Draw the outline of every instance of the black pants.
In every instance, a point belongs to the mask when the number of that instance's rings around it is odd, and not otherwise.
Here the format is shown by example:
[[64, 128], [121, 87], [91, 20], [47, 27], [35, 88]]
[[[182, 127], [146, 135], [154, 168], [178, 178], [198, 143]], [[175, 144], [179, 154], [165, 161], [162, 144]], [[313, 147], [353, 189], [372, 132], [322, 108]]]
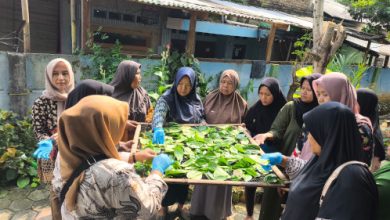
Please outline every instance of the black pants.
[[255, 196], [257, 187], [245, 187], [245, 198], [246, 206], [247, 216], [253, 216], [254, 207], [255, 201]]
[[180, 184], [168, 184], [168, 189], [167, 193], [164, 198], [162, 202], [162, 206], [165, 207], [167, 207], [176, 203], [177, 202], [180, 204], [184, 204], [187, 198], [189, 186], [188, 185]]
[[281, 215], [282, 209], [281, 205], [282, 201], [276, 188], [264, 188], [264, 193], [263, 193], [261, 206], [259, 220], [279, 220]]

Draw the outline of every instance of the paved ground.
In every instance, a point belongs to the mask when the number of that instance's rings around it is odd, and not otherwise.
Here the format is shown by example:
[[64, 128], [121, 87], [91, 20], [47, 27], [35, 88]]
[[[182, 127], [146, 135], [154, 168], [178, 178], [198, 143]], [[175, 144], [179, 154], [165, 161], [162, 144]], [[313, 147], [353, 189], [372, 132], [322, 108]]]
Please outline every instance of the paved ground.
[[[15, 187], [3, 189], [0, 189], [0, 220], [51, 220], [51, 212], [49, 204], [49, 191], [47, 187], [42, 186], [35, 189], [20, 189]], [[233, 209], [234, 215], [228, 219], [233, 220], [241, 220], [245, 218], [246, 214], [245, 204], [241, 202], [235, 205]], [[258, 203], [255, 207], [254, 216], [257, 220], [259, 213], [260, 205]], [[188, 211], [182, 215], [185, 220], [189, 219]], [[177, 208], [174, 206], [170, 207], [170, 212], [174, 212]], [[185, 206], [185, 210], [189, 210], [190, 206], [187, 203]], [[172, 219], [179, 219], [172, 216]]]
[[28, 220], [32, 219], [47, 220], [51, 219], [51, 212], [49, 204], [49, 190], [43, 186], [35, 189], [24, 189], [14, 188], [0, 189], [0, 220]]

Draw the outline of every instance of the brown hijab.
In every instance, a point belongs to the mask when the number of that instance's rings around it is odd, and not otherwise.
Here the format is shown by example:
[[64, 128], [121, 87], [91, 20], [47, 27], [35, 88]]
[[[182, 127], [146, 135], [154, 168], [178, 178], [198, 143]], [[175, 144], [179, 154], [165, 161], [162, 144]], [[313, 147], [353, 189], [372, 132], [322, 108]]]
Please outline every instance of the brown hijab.
[[[206, 96], [204, 103], [206, 119], [206, 122], [210, 124], [220, 124], [239, 123], [243, 123], [245, 115], [247, 111], [247, 103], [240, 95], [237, 91], [232, 92], [230, 95], [225, 96], [217, 89], [212, 92]], [[238, 73], [234, 70], [229, 69], [224, 71], [220, 77], [220, 81], [225, 77], [227, 77], [233, 81], [236, 90], [239, 83], [239, 78]]]
[[[74, 74], [70, 63], [66, 60], [62, 58], [58, 58], [51, 60], [48, 64], [45, 71], [45, 89], [43, 92], [43, 97], [50, 99], [57, 102], [57, 116], [59, 117], [64, 109], [65, 105], [65, 102], [68, 96], [68, 93], [72, 91], [74, 88], [75, 83], [74, 82]], [[66, 65], [68, 72], [70, 78], [69, 83], [64, 93], [62, 93], [58, 90], [53, 81], [53, 73], [54, 69], [59, 62], [60, 64], [60, 62], [64, 63]]]
[[[62, 179], [66, 181], [71, 175], [74, 170], [80, 165], [82, 161], [93, 155], [105, 154], [109, 158], [113, 158], [120, 159], [116, 146], [119, 142], [125, 130], [129, 105], [124, 102], [116, 100], [110, 97], [98, 95], [92, 95], [84, 98], [74, 106], [64, 111], [59, 120], [59, 151], [61, 156], [60, 163], [60, 170]], [[66, 194], [65, 201], [66, 207], [70, 210], [74, 210], [76, 204], [79, 187], [84, 178], [84, 172], [76, 178]]]

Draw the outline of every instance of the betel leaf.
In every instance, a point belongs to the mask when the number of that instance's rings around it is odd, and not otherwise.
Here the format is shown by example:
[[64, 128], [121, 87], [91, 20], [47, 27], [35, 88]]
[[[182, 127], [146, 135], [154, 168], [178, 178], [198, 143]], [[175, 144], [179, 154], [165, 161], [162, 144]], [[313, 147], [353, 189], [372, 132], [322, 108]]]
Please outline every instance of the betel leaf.
[[222, 180], [222, 181], [230, 178], [230, 175], [220, 167], [217, 167], [214, 172], [213, 174], [214, 178], [214, 180]]
[[174, 154], [177, 161], [181, 162], [183, 160], [184, 152], [183, 147], [179, 145], [177, 145], [174, 149]]
[[166, 173], [166, 177], [177, 178], [202, 178], [218, 180], [249, 181], [260, 176], [259, 180], [263, 180], [264, 176], [270, 171], [266, 171], [261, 167], [269, 162], [260, 158], [260, 147], [250, 143], [249, 139], [243, 131], [232, 126], [225, 126], [221, 128], [217, 126], [198, 126], [193, 127], [185, 125], [169, 124], [165, 129], [165, 145], [157, 145], [150, 143], [154, 133], [148, 132], [142, 133], [141, 142], [143, 148], [148, 147], [154, 150], [158, 150], [169, 155], [174, 161]]
[[202, 179], [202, 174], [203, 176], [202, 172], [196, 171], [189, 171], [186, 175], [188, 179], [191, 179], [198, 180]]
[[185, 175], [189, 172], [187, 170], [179, 169], [167, 169], [165, 172], [165, 176], [168, 177], [182, 177], [187, 176]]

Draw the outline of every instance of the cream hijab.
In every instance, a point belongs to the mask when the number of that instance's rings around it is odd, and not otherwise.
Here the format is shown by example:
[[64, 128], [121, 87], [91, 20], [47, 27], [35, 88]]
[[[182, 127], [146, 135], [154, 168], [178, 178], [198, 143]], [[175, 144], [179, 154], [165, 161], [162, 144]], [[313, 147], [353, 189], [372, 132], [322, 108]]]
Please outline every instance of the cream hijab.
[[[62, 58], [57, 58], [52, 60], [51, 60], [48, 64], [45, 71], [45, 89], [43, 92], [43, 97], [50, 99], [57, 102], [57, 117], [59, 117], [63, 111], [65, 106], [65, 102], [70, 91], [74, 89], [75, 82], [74, 84], [74, 74], [70, 63], [66, 60]], [[69, 83], [66, 88], [64, 93], [61, 93], [55, 85], [55, 84], [53, 80], [53, 73], [54, 69], [59, 62], [65, 63], [70, 78]]]

